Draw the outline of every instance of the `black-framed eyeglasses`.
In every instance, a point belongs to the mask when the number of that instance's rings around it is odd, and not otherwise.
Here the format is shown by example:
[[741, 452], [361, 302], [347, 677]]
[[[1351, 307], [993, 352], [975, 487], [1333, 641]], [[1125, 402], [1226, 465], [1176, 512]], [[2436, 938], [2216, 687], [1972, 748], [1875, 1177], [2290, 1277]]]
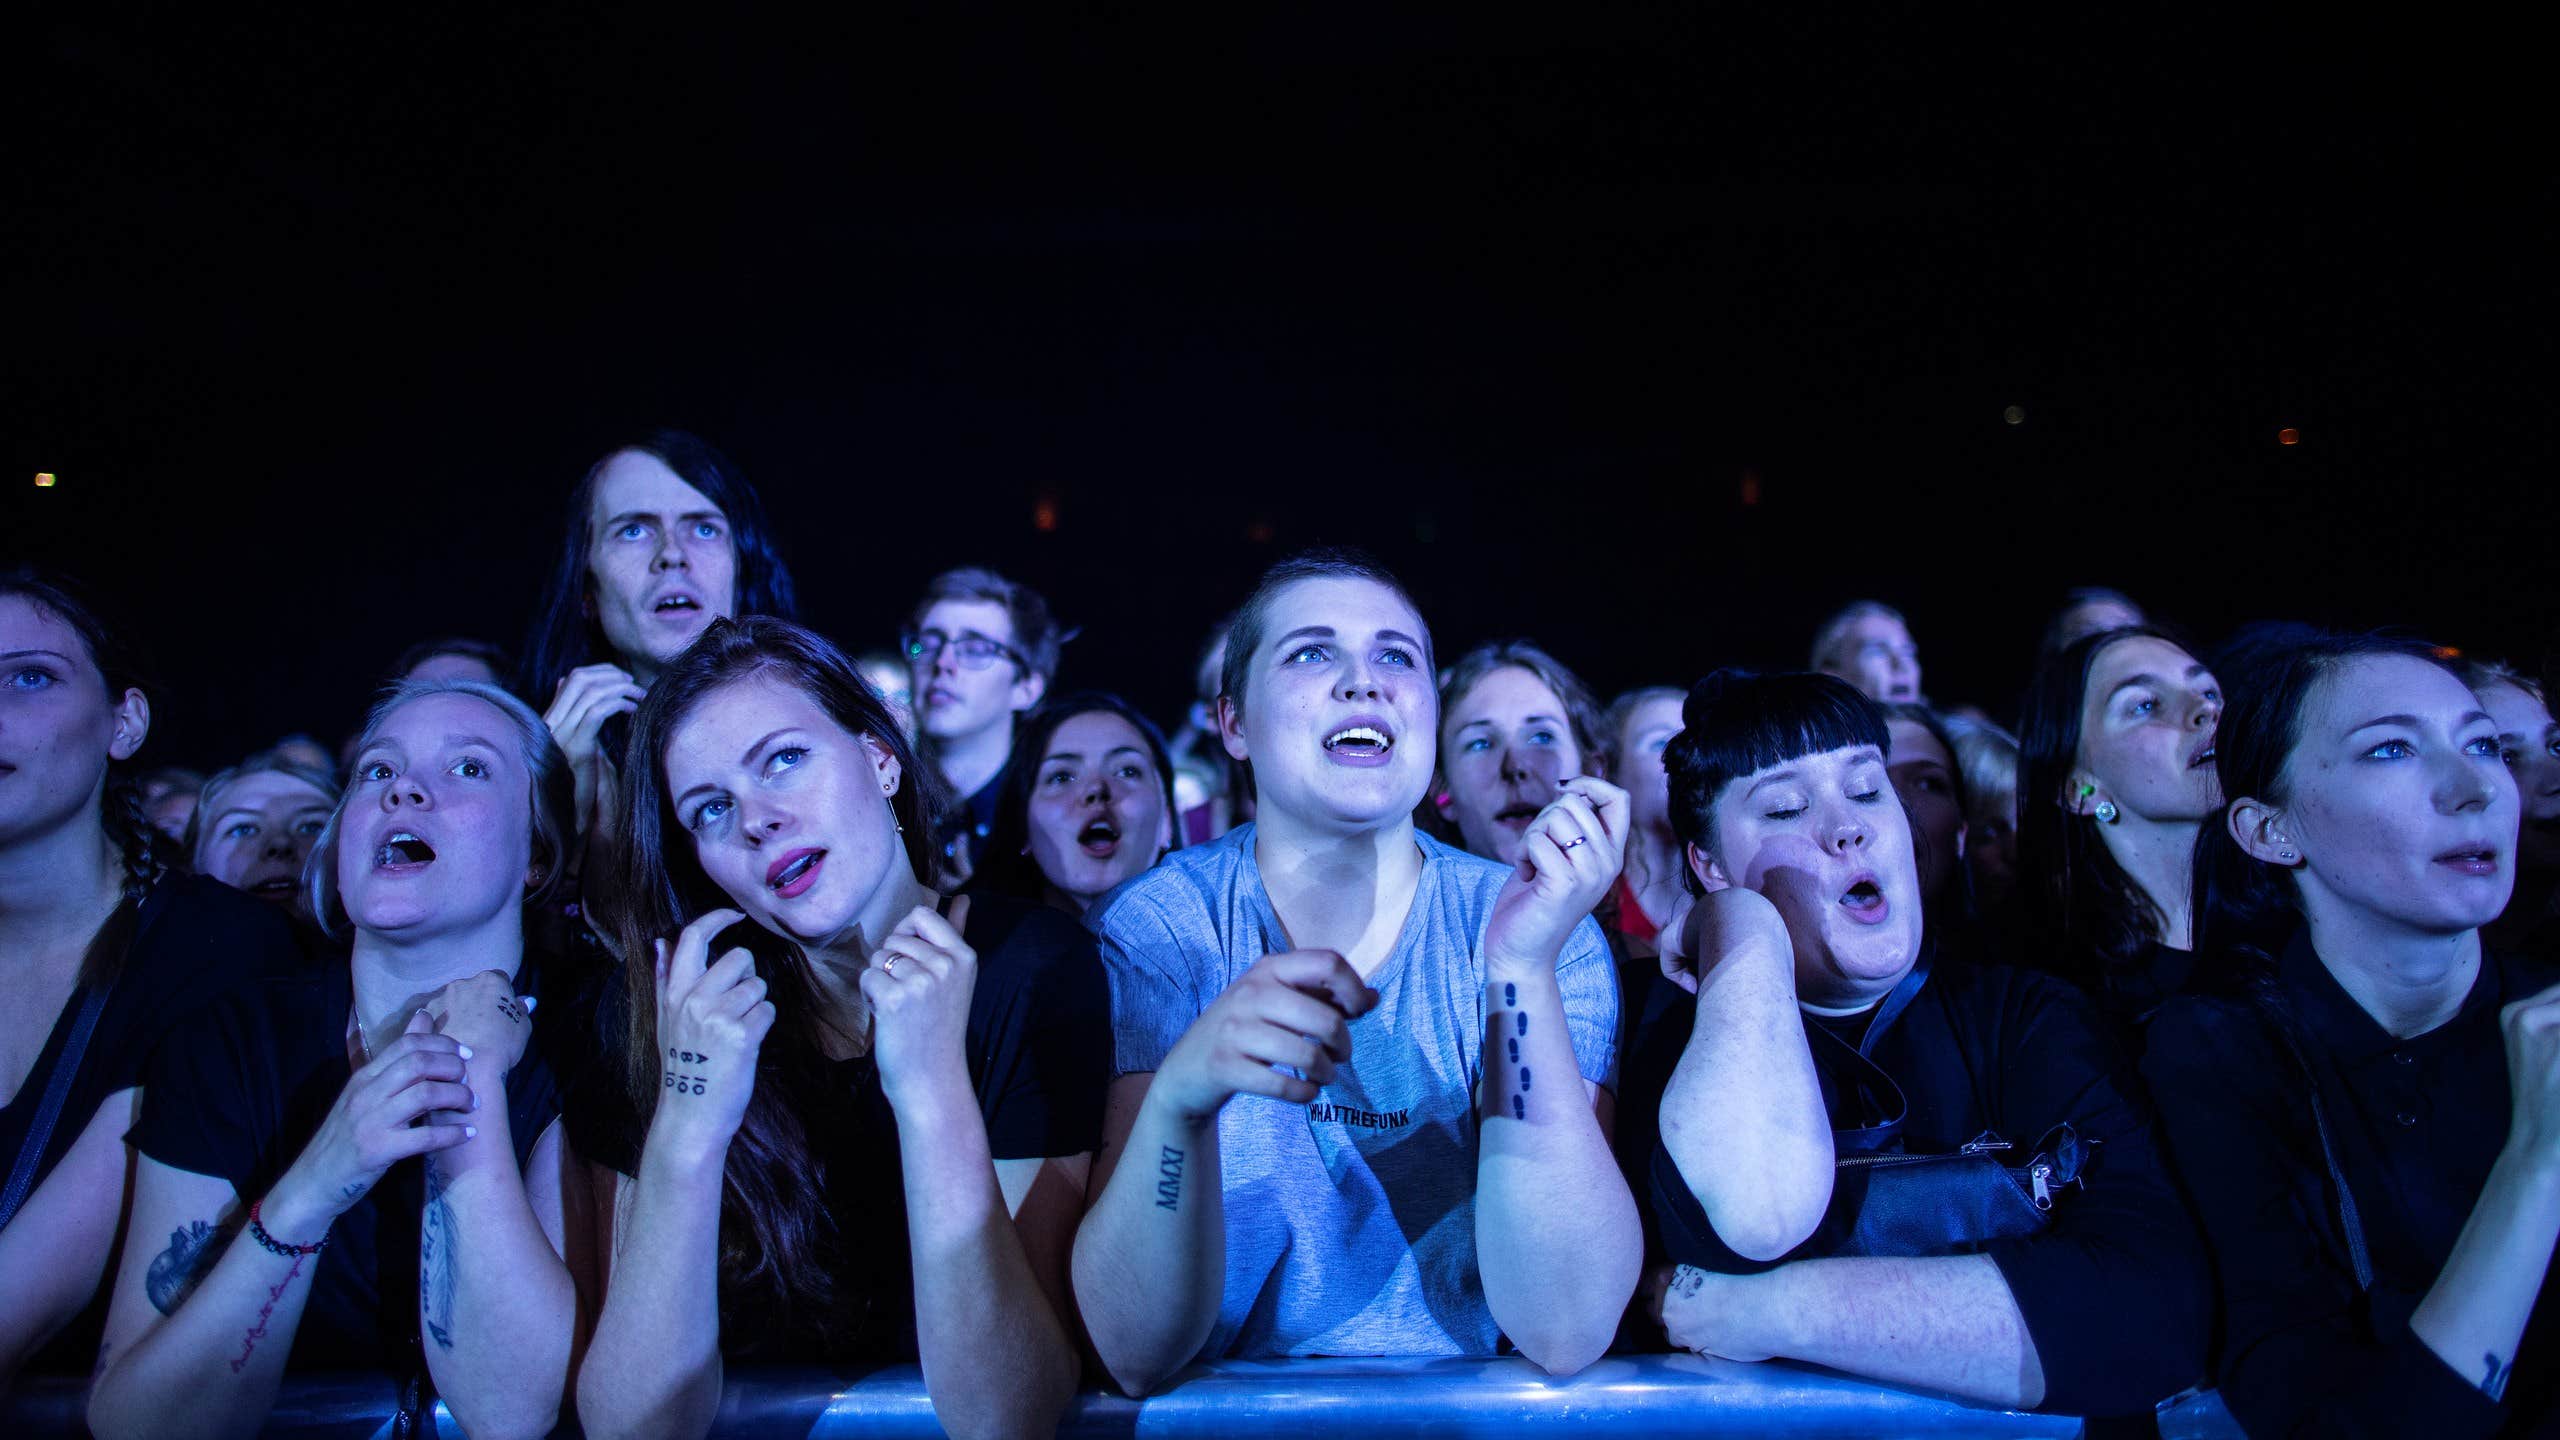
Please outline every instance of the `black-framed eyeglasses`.
[[934, 662], [947, 646], [951, 649], [959, 667], [973, 671], [985, 670], [1000, 660], [1008, 660], [1027, 674], [1029, 667], [1025, 657], [1005, 643], [974, 632], [964, 632], [955, 638], [935, 628], [919, 632], [909, 632], [902, 636], [902, 651], [911, 664], [928, 665]]

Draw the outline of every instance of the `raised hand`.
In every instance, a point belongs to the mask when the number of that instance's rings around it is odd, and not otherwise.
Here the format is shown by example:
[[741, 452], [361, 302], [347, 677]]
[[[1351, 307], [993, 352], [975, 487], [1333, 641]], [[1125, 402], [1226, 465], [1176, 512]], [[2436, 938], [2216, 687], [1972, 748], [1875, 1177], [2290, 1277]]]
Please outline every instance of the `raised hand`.
[[2546, 1171], [2560, 1164], [2560, 984], [2506, 1006], [2500, 1014], [2509, 1066], [2512, 1102], [2510, 1144]]
[[1595, 908], [1622, 871], [1631, 809], [1626, 791], [1592, 776], [1562, 781], [1559, 795], [1534, 818], [1524, 834], [1518, 863], [1496, 899], [1486, 932], [1485, 957], [1489, 975], [1553, 966], [1570, 931]]
[[[1311, 1100], [1352, 1053], [1348, 1022], [1374, 1008], [1378, 997], [1336, 951], [1305, 949], [1266, 956], [1229, 987], [1193, 1022], [1159, 1068], [1149, 1088], [1150, 1100], [1159, 1097], [1185, 1118], [1206, 1119], [1235, 1094], [1261, 1094], [1301, 1103]], [[1292, 1067], [1303, 1079], [1274, 1071], [1273, 1065]]]
[[474, 1052], [459, 1039], [433, 1032], [431, 1018], [422, 1010], [412, 1015], [404, 1031], [354, 1073], [310, 1140], [268, 1193], [270, 1209], [297, 1227], [290, 1240], [311, 1238], [372, 1188], [391, 1165], [408, 1157], [453, 1148], [478, 1132], [466, 1119], [478, 1104], [465, 1079], [465, 1062]]
[[942, 1085], [946, 1095], [968, 1095], [970, 1085], [964, 1041], [976, 970], [976, 953], [961, 937], [970, 900], [955, 899], [948, 921], [929, 905], [917, 905], [882, 942], [858, 983], [874, 1018], [874, 1052], [884, 1092], [895, 1108], [926, 1096], [928, 1086]]
[[723, 1153], [739, 1126], [752, 1093], [760, 1045], [776, 1020], [776, 1011], [747, 949], [733, 948], [714, 962], [709, 960], [709, 946], [721, 931], [745, 918], [739, 911], [717, 908], [684, 927], [672, 945], [662, 939], [656, 942], [655, 974], [662, 1087], [648, 1142], [684, 1145], [703, 1155]]
[[595, 799], [598, 778], [605, 759], [598, 744], [601, 727], [614, 716], [632, 713], [647, 694], [627, 671], [610, 663], [578, 667], [563, 677], [543, 718], [571, 766], [575, 784], [576, 813], [583, 824]]
[[497, 1074], [506, 1074], [521, 1060], [530, 1039], [532, 1000], [518, 996], [509, 975], [495, 968], [453, 981], [425, 1000], [424, 1009], [437, 1033], [457, 1039], [483, 1062], [495, 1061]]
[[1772, 953], [1784, 960], [1792, 956], [1792, 940], [1781, 913], [1771, 901], [1757, 892], [1734, 885], [1682, 903], [1673, 916], [1673, 928], [1665, 928], [1661, 953], [1664, 972], [1676, 983], [1695, 994], [1703, 976], [1720, 963], [1752, 948]]

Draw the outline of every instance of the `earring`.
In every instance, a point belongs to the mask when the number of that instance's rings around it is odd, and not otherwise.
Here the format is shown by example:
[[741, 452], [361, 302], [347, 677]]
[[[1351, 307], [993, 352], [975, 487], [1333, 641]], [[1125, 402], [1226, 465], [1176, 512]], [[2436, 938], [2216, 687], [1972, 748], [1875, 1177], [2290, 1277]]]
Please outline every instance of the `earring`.
[[2297, 852], [2291, 849], [2287, 849], [2280, 852], [2281, 860], [2288, 864], [2295, 863], [2298, 859]]
[[2112, 800], [2101, 800], [2094, 810], [2094, 816], [2101, 824], [2115, 824], [2119, 817], [2119, 812]]

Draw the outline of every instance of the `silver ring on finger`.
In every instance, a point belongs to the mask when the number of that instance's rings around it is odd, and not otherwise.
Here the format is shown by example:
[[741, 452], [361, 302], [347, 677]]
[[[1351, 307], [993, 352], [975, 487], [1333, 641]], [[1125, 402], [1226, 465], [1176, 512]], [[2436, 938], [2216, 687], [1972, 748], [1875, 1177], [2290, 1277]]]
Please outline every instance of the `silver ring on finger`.
[[1582, 835], [1563, 843], [1559, 848], [1564, 851], [1568, 851], [1578, 846], [1588, 843], [1590, 836]]
[[883, 962], [881, 968], [885, 977], [894, 979], [894, 968], [898, 960], [903, 957], [893, 953], [888, 956]]

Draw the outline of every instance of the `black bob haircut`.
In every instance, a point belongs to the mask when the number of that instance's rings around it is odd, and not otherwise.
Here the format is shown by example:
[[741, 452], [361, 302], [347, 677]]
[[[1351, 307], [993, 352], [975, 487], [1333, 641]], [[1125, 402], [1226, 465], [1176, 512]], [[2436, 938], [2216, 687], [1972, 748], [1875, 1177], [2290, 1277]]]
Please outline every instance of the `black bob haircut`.
[[[1683, 727], [1664, 751], [1673, 829], [1683, 844], [1713, 853], [1713, 804], [1727, 783], [1788, 760], [1867, 745], [1889, 755], [1890, 737], [1882, 711], [1852, 686], [1833, 676], [1808, 672], [1762, 673], [1727, 667], [1698, 680], [1683, 703]], [[1683, 880], [1692, 894], [1702, 891], [1694, 872], [1683, 866]]]

